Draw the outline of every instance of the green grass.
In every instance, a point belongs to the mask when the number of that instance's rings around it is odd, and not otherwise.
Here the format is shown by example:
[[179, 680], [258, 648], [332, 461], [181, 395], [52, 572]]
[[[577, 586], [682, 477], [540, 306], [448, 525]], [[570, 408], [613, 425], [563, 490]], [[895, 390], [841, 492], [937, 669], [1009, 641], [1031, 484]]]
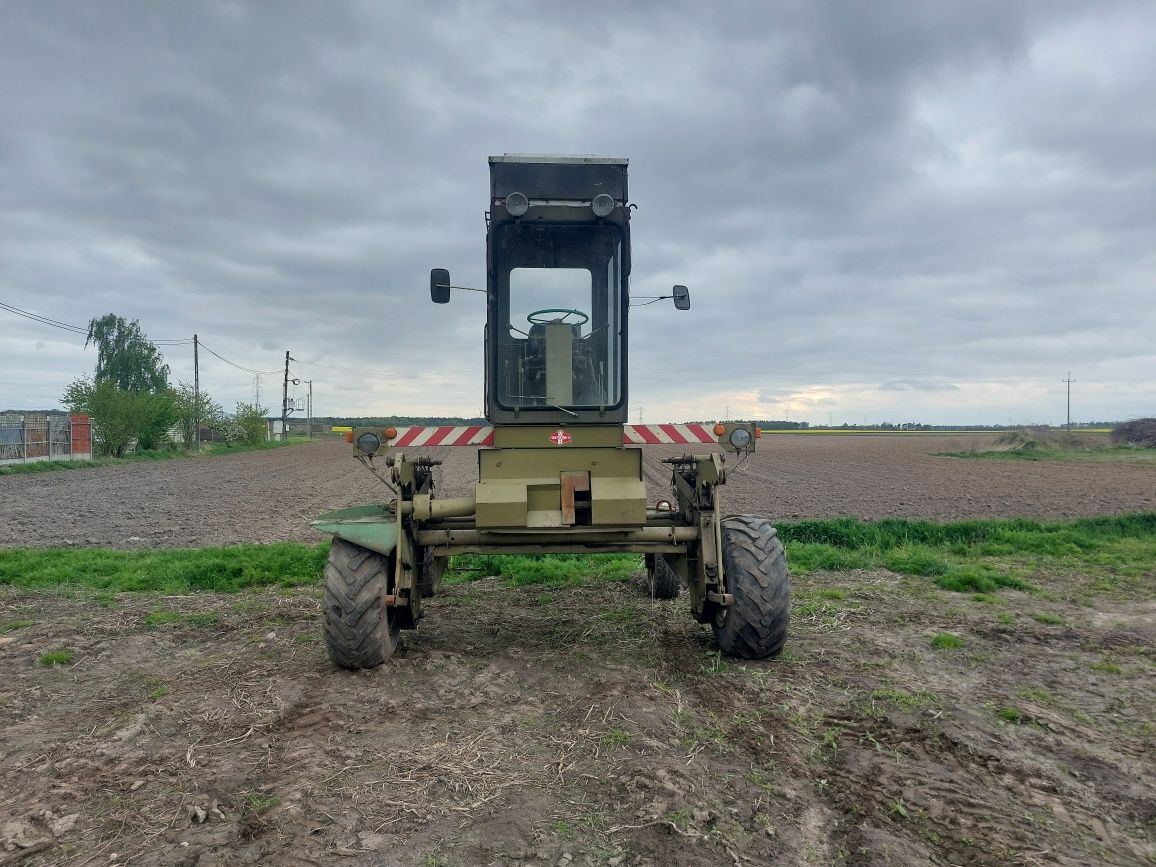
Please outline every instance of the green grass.
[[215, 592], [236, 592], [247, 588], [267, 586], [294, 586], [317, 583], [322, 577], [328, 544], [279, 543], [275, 544], [144, 551], [127, 551], [103, 549], [0, 549], [0, 583], [25, 588], [41, 588], [67, 586], [89, 587], [107, 591], [157, 591], [174, 594], [202, 591]]
[[[972, 594], [977, 602], [993, 603], [1000, 588], [1034, 591], [1033, 577], [1076, 573], [1088, 579], [1090, 592], [1148, 594], [1156, 567], [1156, 512], [1068, 521], [992, 520], [945, 523], [900, 519], [865, 522], [847, 518], [782, 522], [779, 526], [793, 574], [800, 575], [819, 570], [885, 570], [926, 579], [944, 589]], [[314, 544], [286, 543], [167, 550], [51, 549], [0, 548], [0, 585], [74, 592], [76, 588], [96, 589], [96, 605], [115, 606], [117, 591], [156, 591], [174, 594], [194, 592], [235, 592], [252, 587], [318, 584], [324, 571], [328, 542]], [[566, 555], [466, 555], [453, 558], [445, 576], [446, 584], [462, 584], [485, 578], [498, 578], [508, 586], [578, 586], [593, 580], [627, 581], [643, 569], [641, 556], [633, 554]], [[845, 589], [826, 588], [796, 602], [810, 604], [817, 615], [846, 597]], [[215, 615], [184, 615], [187, 625], [213, 626]], [[996, 619], [1007, 622], [1002, 611]]]
[[100, 457], [89, 460], [40, 460], [23, 463], [0, 465], [0, 476], [6, 475], [36, 473], [143, 462], [183, 459], [197, 459], [227, 454], [275, 449], [309, 442], [307, 437], [290, 437], [287, 442], [273, 441], [250, 445], [245, 444], [203, 443], [199, 452], [176, 449], [146, 450], [127, 454], [122, 458]]
[[64, 649], [44, 653], [37, 659], [40, 665], [47, 667], [70, 664], [74, 659], [74, 653], [69, 650]]
[[1019, 710], [1013, 707], [1004, 707], [997, 712], [997, 717], [1006, 722], [1018, 725], [1023, 721], [1023, 715]]
[[931, 640], [931, 646], [936, 649], [954, 649], [961, 648], [964, 643], [963, 639], [956, 635], [951, 633], [939, 633]]
[[14, 620], [0, 623], [0, 635], [6, 634], [15, 631], [34, 625], [34, 621], [26, 620]]
[[557, 554], [553, 555], [466, 555], [453, 558], [443, 579], [446, 584], [459, 584], [490, 577], [499, 577], [512, 587], [540, 584], [567, 586], [578, 586], [593, 578], [621, 581], [627, 580], [643, 568], [642, 556], [631, 554]]
[[1065, 618], [1048, 612], [1039, 612], [1032, 615], [1032, 618], [1038, 622], [1049, 625], [1062, 625], [1066, 623]]
[[990, 520], [941, 523], [897, 518], [868, 522], [847, 518], [782, 522], [778, 526], [793, 574], [803, 574], [817, 570], [886, 569], [901, 574], [928, 578], [938, 586], [952, 591], [986, 595], [976, 601], [989, 601], [990, 594], [1001, 588], [1032, 590], [1031, 576], [1044, 572], [1079, 572], [1096, 580], [1096, 591], [1141, 590], [1156, 568], [1156, 513], [1078, 519], [1070, 521]]

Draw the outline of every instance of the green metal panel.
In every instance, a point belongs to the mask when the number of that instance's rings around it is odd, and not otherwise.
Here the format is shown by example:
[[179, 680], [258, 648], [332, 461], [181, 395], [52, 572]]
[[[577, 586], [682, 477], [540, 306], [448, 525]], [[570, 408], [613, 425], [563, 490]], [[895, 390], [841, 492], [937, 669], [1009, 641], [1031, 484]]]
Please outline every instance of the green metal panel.
[[392, 511], [381, 505], [368, 505], [327, 512], [313, 521], [311, 525], [318, 530], [347, 540], [368, 549], [387, 555], [393, 551], [397, 544], [397, 528], [396, 517]]
[[479, 479], [483, 481], [502, 479], [537, 479], [548, 478], [556, 482], [560, 473], [565, 471], [588, 472], [594, 477], [621, 477], [642, 480], [642, 463], [641, 448], [582, 448], [564, 447], [550, 449], [528, 448], [500, 448], [478, 450]]
[[[496, 448], [534, 448], [562, 450], [571, 450], [583, 447], [611, 447], [622, 450], [624, 442], [624, 426], [620, 425], [577, 425], [547, 426], [541, 425], [495, 426], [494, 443]], [[560, 430], [569, 437], [569, 441], [560, 445], [550, 437]]]
[[643, 526], [646, 522], [646, 492], [645, 485], [642, 481], [629, 478], [591, 477], [592, 524], [596, 525], [634, 525]]
[[476, 516], [475, 520], [477, 527], [525, 527], [527, 519], [527, 499], [526, 480], [491, 480], [478, 483], [475, 488]]

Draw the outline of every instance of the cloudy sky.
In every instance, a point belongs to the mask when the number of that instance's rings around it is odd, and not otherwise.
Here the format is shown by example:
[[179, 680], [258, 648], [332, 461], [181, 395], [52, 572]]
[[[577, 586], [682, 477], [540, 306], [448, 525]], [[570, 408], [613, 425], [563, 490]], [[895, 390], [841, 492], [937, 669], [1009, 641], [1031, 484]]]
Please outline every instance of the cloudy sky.
[[[292, 3], [5, 0], [0, 35], [0, 302], [78, 326], [109, 312], [138, 320], [151, 339], [179, 341], [195, 333], [216, 353], [248, 369], [274, 372], [291, 349], [294, 377], [313, 380], [315, 414], [475, 414], [481, 405], [483, 298], [458, 292], [448, 307], [428, 302], [428, 269], [447, 266], [457, 284], [483, 285], [487, 155], [506, 152], [597, 153], [628, 157], [634, 213], [632, 293], [659, 294], [677, 282], [692, 287], [692, 311], [655, 304], [632, 313], [631, 416], [654, 422], [732, 416], [843, 422], [1023, 423], [1064, 421], [1064, 379], [1071, 370], [1074, 420], [1121, 419], [1156, 411], [1156, 3], [1138, 2], [662, 2]], [[0, 407], [54, 408], [65, 385], [96, 363], [82, 336], [0, 311]], [[254, 376], [202, 353], [201, 384], [226, 406], [253, 398]], [[192, 380], [191, 346], [164, 346], [175, 380]], [[262, 376], [262, 402], [280, 408], [279, 376]]]

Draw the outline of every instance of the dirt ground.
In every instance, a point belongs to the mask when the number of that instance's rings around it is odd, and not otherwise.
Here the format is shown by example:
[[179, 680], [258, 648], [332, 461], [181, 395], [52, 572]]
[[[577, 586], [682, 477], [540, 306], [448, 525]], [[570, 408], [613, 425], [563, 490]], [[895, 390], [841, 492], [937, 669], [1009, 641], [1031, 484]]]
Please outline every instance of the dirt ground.
[[[539, 585], [507, 590], [492, 579], [446, 588], [399, 656], [378, 670], [350, 675], [330, 668], [321, 645], [317, 591], [186, 597], [65, 595], [0, 590], [0, 716], [0, 864], [357, 865], [1151, 864], [1156, 857], [1156, 611], [1150, 587], [1088, 598], [1079, 576], [1039, 576], [1046, 594], [1001, 593], [989, 602], [886, 573], [839, 573], [797, 578], [789, 649], [776, 661], [739, 663], [718, 656], [708, 629], [690, 621], [684, 603], [644, 599], [641, 580], [562, 589]], [[45, 668], [37, 656], [60, 648], [75, 654], [72, 663]], [[930, 640], [941, 631], [960, 636], [963, 647], [935, 650]]]
[[[813, 574], [794, 578], [791, 634], [782, 657], [761, 663], [720, 658], [708, 628], [692, 623], [685, 602], [646, 599], [642, 580], [508, 589], [492, 578], [444, 589], [398, 656], [376, 671], [353, 674], [333, 670], [324, 656], [317, 589], [176, 597], [0, 590], [0, 865], [495, 865], [1156, 864], [1156, 575], [1115, 585], [1063, 573], [1030, 576], [1043, 592], [972, 596], [944, 591], [923, 579], [864, 572]], [[380, 488], [338, 443], [323, 443], [263, 453], [0, 478], [0, 544], [162, 546], [313, 538], [306, 524], [318, 511], [377, 498]], [[1156, 508], [1156, 475], [1151, 467], [988, 462], [929, 457], [928, 452], [969, 448], [974, 438], [838, 438], [774, 437], [727, 489], [733, 509], [787, 517], [840, 514], [940, 517], [1092, 514]], [[469, 489], [473, 452], [445, 449], [443, 494]], [[660, 448], [645, 456], [653, 499], [664, 494]], [[939, 633], [957, 635], [962, 646], [934, 648]], [[72, 654], [63, 665], [40, 664], [54, 650]]]
[[[344, 442], [328, 440], [313, 444], [197, 460], [181, 460], [0, 477], [0, 545], [96, 545], [116, 547], [179, 547], [254, 541], [316, 540], [308, 522], [325, 510], [384, 499], [385, 489], [353, 458]], [[779, 435], [763, 437], [756, 455], [731, 475], [723, 494], [727, 512], [761, 514], [776, 519], [846, 515], [864, 518], [896, 516], [948, 519], [1019, 516], [1058, 517], [1156, 510], [1156, 465], [984, 461], [934, 456], [935, 452], [986, 448], [995, 437], [969, 434], [941, 436], [847, 436]], [[438, 471], [438, 492], [447, 497], [471, 493], [477, 465], [475, 449], [440, 447], [429, 452], [446, 463]], [[670, 496], [668, 469], [660, 459], [683, 451], [678, 447], [647, 446], [643, 454], [651, 502]]]

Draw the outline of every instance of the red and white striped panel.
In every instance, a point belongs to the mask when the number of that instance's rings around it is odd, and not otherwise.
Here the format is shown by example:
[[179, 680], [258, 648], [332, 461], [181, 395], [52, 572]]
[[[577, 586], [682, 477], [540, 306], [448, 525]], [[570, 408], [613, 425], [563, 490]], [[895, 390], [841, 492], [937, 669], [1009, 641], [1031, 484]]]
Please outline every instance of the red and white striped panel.
[[625, 425], [624, 444], [666, 444], [717, 443], [717, 437], [702, 424], [660, 424], [656, 425]]
[[[410, 426], [397, 428], [398, 437], [390, 442], [390, 446], [395, 448], [445, 446], [488, 446], [494, 444], [494, 432], [491, 426]], [[667, 444], [716, 443], [717, 439], [703, 424], [661, 424], [657, 425], [624, 425], [624, 444]]]
[[399, 447], [493, 445], [494, 433], [492, 426], [476, 426], [419, 426], [397, 427], [398, 437], [390, 442], [391, 447]]

